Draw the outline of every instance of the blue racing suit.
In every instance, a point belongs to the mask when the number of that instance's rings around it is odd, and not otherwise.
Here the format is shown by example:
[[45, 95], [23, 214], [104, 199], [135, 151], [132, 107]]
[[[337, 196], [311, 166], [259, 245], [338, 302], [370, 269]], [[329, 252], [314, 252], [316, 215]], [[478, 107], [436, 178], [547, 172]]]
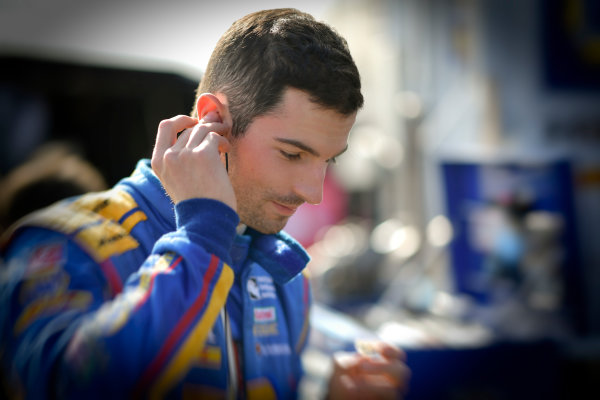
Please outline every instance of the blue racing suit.
[[132, 176], [122, 180], [110, 190], [68, 199], [26, 217], [4, 241], [0, 299], [1, 355], [7, 380], [16, 385], [17, 393], [28, 398], [190, 398], [223, 398], [235, 392], [238, 398], [295, 398], [302, 372], [300, 354], [307, 341], [310, 290], [307, 278], [302, 272], [309, 258], [303, 248], [287, 234], [265, 235], [248, 228], [243, 234], [236, 233], [239, 216], [223, 203], [208, 199], [191, 199], [173, 205], [146, 160], [141, 160]]

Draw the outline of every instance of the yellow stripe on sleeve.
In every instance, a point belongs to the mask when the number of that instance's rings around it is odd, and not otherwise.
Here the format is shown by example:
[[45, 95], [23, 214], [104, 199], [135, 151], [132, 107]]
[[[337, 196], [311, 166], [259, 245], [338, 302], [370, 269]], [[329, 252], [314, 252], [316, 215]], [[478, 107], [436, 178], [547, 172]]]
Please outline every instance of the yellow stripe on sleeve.
[[202, 350], [205, 344], [208, 334], [216, 320], [222, 308], [225, 304], [228, 293], [233, 283], [234, 277], [233, 271], [227, 264], [223, 264], [223, 268], [214, 289], [211, 297], [208, 301], [208, 306], [204, 314], [192, 331], [181, 347], [171, 360], [163, 372], [157, 379], [153, 387], [149, 392], [152, 399], [160, 399], [178, 382], [182, 379]]
[[146, 214], [141, 211], [136, 211], [136, 212], [126, 218], [121, 224], [121, 226], [129, 233], [138, 222], [145, 221], [147, 218]]

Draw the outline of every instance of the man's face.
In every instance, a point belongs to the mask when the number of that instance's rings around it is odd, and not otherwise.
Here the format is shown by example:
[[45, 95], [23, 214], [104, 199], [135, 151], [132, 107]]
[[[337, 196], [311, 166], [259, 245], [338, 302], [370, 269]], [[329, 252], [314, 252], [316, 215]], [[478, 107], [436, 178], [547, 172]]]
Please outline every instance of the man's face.
[[339, 155], [345, 151], [349, 132], [355, 120], [356, 114], [346, 116], [331, 110], [321, 108], [309, 100], [307, 93], [294, 89], [287, 89], [279, 105], [271, 113], [255, 118], [242, 137], [233, 140], [229, 155], [229, 175], [236, 195], [238, 212], [241, 222], [263, 233], [275, 233], [281, 230], [298, 207], [305, 202], [316, 204], [321, 203], [323, 183], [327, 167]]

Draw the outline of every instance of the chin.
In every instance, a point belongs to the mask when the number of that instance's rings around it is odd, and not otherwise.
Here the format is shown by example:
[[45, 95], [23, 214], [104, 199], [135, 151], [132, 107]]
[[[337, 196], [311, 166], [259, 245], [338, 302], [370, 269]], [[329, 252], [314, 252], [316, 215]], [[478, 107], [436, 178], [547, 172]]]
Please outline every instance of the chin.
[[281, 227], [277, 228], [273, 228], [260, 226], [256, 226], [248, 225], [248, 226], [257, 231], [264, 234], [275, 234], [281, 231], [285, 225]]
[[261, 233], [266, 234], [275, 234], [279, 232], [284, 228], [286, 224], [288, 219], [281, 221], [261, 221], [257, 223], [248, 223], [242, 222], [249, 227]]

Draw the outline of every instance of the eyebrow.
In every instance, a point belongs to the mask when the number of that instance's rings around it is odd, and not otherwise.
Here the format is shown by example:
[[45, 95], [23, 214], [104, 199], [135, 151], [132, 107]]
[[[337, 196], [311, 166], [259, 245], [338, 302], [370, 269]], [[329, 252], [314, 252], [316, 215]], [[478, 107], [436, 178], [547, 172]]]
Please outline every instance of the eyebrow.
[[[311, 147], [300, 141], [292, 139], [284, 138], [274, 138], [279, 142], [291, 145], [296, 147], [316, 157], [320, 157], [320, 153]], [[335, 158], [340, 156], [342, 154], [348, 149], [348, 145], [346, 145], [345, 148], [331, 158]]]

